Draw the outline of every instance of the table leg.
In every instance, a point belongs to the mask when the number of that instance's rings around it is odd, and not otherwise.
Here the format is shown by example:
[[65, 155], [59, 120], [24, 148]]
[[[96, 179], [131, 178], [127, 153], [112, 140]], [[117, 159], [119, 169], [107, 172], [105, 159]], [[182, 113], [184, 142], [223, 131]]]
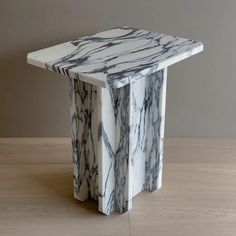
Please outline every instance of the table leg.
[[86, 83], [82, 82], [78, 80], [70, 79], [70, 86], [71, 128], [72, 146], [73, 168], [73, 174], [74, 196], [78, 199], [82, 201], [86, 200], [87, 198], [91, 198], [97, 200], [98, 190], [98, 174], [97, 151], [97, 136], [98, 138], [97, 129], [97, 119], [96, 115], [97, 105], [97, 87], [93, 85]]
[[167, 69], [163, 69], [135, 82], [116, 89], [110, 89], [97, 87], [78, 80], [70, 80], [70, 87], [72, 127], [72, 139], [74, 171], [74, 189], [75, 197], [82, 201], [88, 198], [98, 199], [100, 211], [108, 215], [114, 211], [122, 213], [128, 210], [132, 207], [132, 197], [144, 190], [153, 191], [161, 187], [162, 175], [163, 151], [164, 127]]

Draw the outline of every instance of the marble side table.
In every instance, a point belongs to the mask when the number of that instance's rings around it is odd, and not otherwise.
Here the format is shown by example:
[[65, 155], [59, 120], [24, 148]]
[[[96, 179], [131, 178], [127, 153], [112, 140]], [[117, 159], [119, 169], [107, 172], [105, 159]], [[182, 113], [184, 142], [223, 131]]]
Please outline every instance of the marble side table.
[[90, 198], [98, 200], [98, 210], [107, 215], [115, 211], [122, 213], [132, 208], [132, 198], [143, 190], [152, 191], [160, 188], [162, 182], [163, 148], [166, 92], [167, 72], [167, 67], [175, 63], [202, 51], [203, 43], [187, 39], [128, 27], [119, 27], [110, 30], [77, 39], [48, 48], [29, 53], [26, 58], [29, 64], [63, 74], [69, 78], [70, 86], [71, 125], [73, 165], [73, 175], [74, 197], [82, 201]]

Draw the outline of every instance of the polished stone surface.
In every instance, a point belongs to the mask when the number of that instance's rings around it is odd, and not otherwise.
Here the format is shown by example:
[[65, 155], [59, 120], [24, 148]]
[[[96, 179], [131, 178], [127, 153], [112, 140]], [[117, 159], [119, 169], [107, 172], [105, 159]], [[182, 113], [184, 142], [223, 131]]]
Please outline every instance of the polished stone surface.
[[154, 72], [160, 70], [199, 52], [203, 50], [203, 46], [201, 42], [197, 42], [193, 40], [183, 38], [129, 27], [119, 27], [90, 36], [87, 36], [51, 47], [37, 51], [28, 54], [28, 63], [40, 67], [63, 74], [71, 78], [78, 79], [102, 87], [114, 87], [118, 88], [130, 83]]
[[142, 191], [153, 191], [160, 188], [162, 183], [163, 153], [167, 72], [167, 67], [203, 50], [202, 43], [187, 39], [137, 29], [129, 27], [119, 27], [90, 36], [86, 36], [60, 45], [29, 53], [27, 59], [30, 64], [63, 74], [69, 77], [70, 89], [71, 129], [72, 139], [73, 173], [74, 197], [82, 201], [90, 198], [98, 200], [98, 210], [107, 215], [115, 211], [123, 213], [132, 208], [132, 198]]

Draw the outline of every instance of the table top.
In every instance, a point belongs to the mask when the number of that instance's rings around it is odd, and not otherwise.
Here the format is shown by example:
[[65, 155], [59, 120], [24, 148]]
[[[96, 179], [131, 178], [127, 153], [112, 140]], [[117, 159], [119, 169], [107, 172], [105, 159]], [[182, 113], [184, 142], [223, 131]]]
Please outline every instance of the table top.
[[45, 69], [63, 74], [71, 78], [78, 79], [102, 87], [107, 87], [118, 88], [142, 78], [154, 72], [162, 69], [202, 51], [203, 49], [203, 43], [192, 40], [129, 27], [117, 27], [91, 36], [87, 36], [80, 38], [48, 48], [29, 53], [27, 56], [28, 63]]

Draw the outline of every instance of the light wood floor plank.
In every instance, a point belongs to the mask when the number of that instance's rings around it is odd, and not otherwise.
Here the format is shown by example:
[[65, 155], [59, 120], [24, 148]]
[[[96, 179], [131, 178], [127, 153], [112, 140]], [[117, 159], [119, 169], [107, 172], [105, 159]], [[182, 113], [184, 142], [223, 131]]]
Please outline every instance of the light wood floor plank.
[[163, 186], [161, 190], [151, 193], [144, 192], [135, 197], [132, 210], [128, 213], [122, 215], [116, 214], [107, 217], [98, 212], [96, 202], [91, 200], [81, 203], [74, 199], [72, 195], [72, 183], [71, 146], [69, 138], [32, 138], [16, 139], [0, 139], [0, 236], [32, 236], [45, 235], [88, 236], [92, 235], [103, 236], [117, 235], [146, 236], [152, 235], [165, 236], [236, 236], [236, 139], [230, 138], [177, 138], [167, 139], [165, 143]]
[[0, 164], [31, 164], [54, 163], [72, 163], [71, 147], [71, 143], [70, 138], [0, 138]]

